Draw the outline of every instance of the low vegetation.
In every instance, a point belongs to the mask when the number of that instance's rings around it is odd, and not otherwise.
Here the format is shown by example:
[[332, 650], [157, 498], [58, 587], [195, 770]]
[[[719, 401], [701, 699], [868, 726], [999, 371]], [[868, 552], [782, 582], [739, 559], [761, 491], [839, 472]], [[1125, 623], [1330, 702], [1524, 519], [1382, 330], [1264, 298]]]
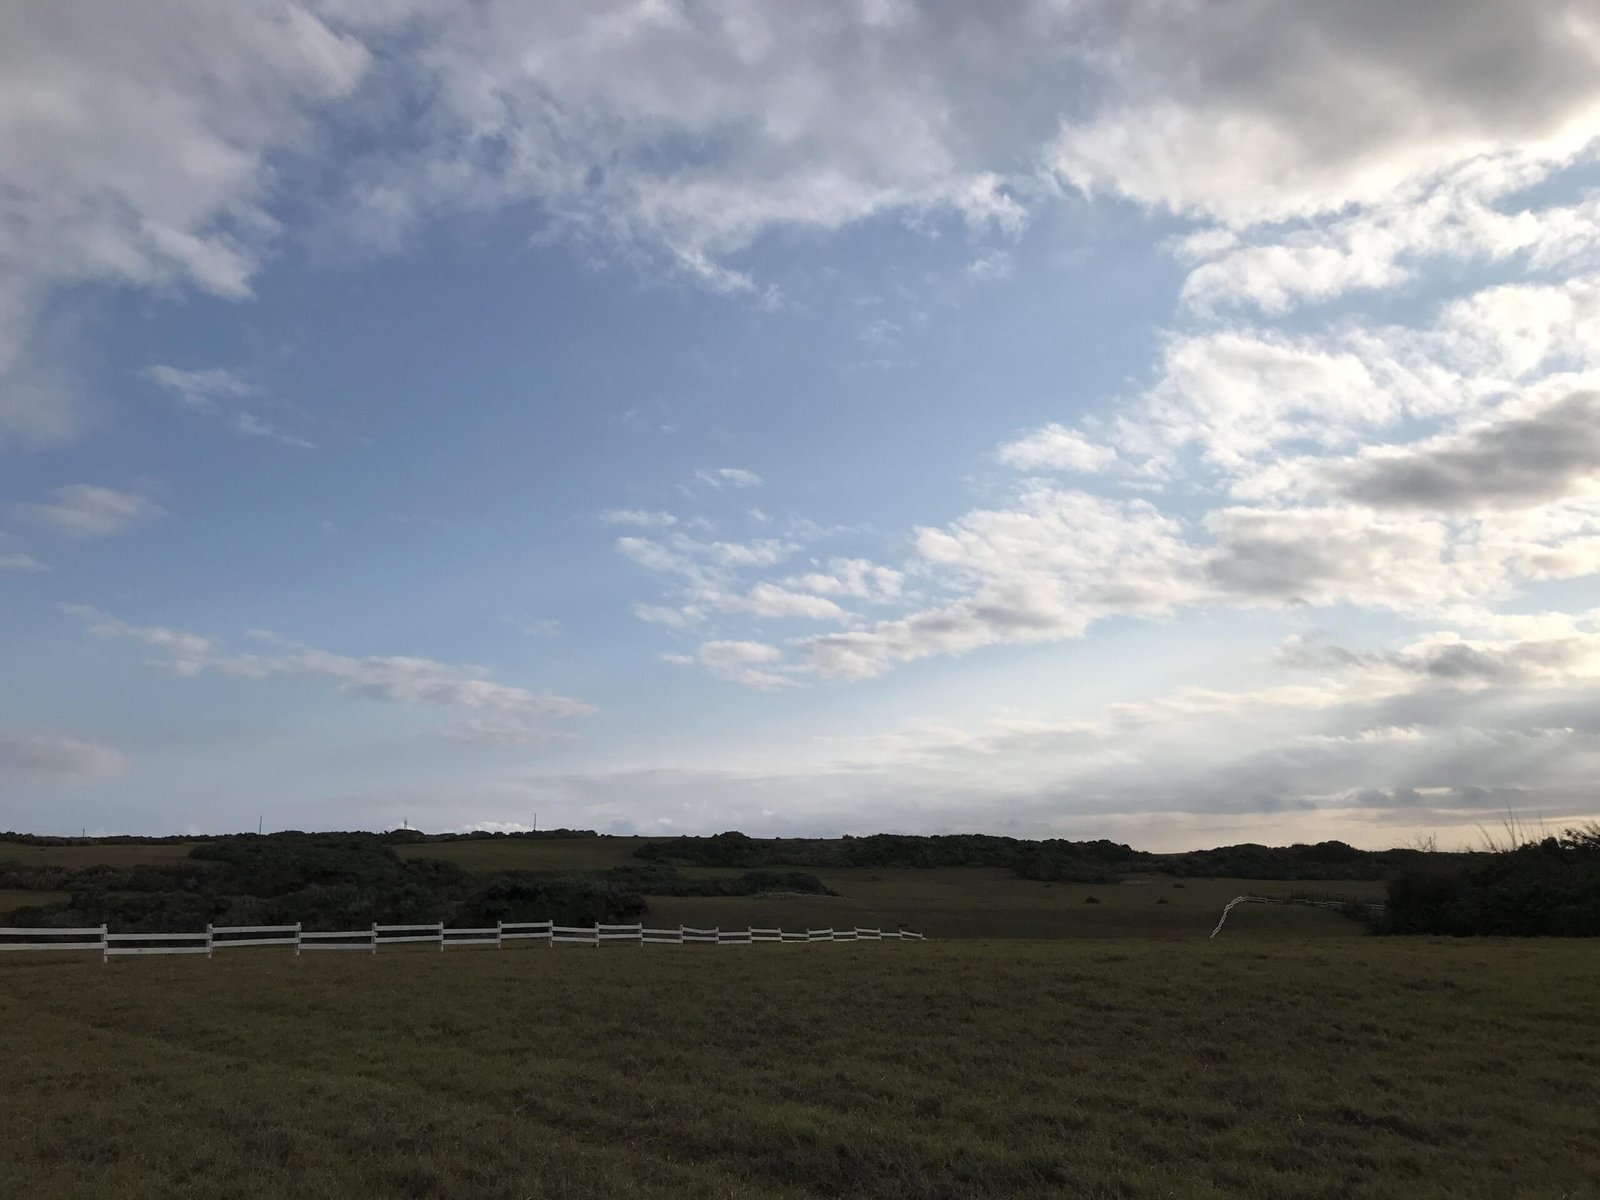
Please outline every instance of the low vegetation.
[[933, 836], [879, 835], [833, 839], [752, 838], [736, 831], [712, 836], [654, 839], [640, 845], [635, 854], [651, 861], [684, 865], [744, 868], [778, 866], [829, 868], [910, 867], [1001, 867], [1026, 880], [1111, 883], [1124, 876], [1140, 874], [1282, 880], [1377, 880], [1387, 878], [1424, 857], [1420, 850], [1363, 851], [1337, 841], [1281, 847], [1246, 844], [1178, 854], [1155, 854], [1105, 840], [1075, 842], [1058, 839], [1030, 840], [975, 834]]
[[1589, 947], [1573, 941], [1371, 939], [1330, 915], [1343, 937], [1260, 937], [1266, 922], [1327, 914], [1273, 910], [1253, 913], [1219, 941], [963, 942], [732, 948], [520, 949], [303, 957], [272, 949], [112, 964], [39, 958], [0, 960], [0, 1023], [11, 1049], [0, 1057], [0, 1190], [34, 1200], [318, 1196], [492, 1200], [599, 1197], [797, 1200], [802, 1197], [1262, 1200], [1551, 1200], [1593, 1196], [1600, 1102], [1600, 1005]]
[[400, 855], [389, 840], [370, 834], [276, 834], [204, 840], [190, 847], [186, 859], [127, 865], [61, 866], [0, 863], [0, 889], [33, 889], [43, 902], [14, 908], [8, 922], [45, 927], [109, 925], [121, 931], [156, 932], [195, 930], [207, 925], [301, 924], [308, 929], [343, 929], [375, 923], [436, 922], [469, 927], [503, 921], [554, 919], [569, 924], [628, 921], [645, 912], [645, 892], [674, 896], [746, 896], [772, 892], [824, 895], [828, 890], [815, 876], [802, 872], [755, 871], [728, 878], [689, 879], [668, 866], [635, 864], [584, 874], [555, 874], [526, 871], [475, 872], [445, 859]]
[[1380, 932], [1405, 934], [1600, 937], [1600, 823], [1586, 827], [1463, 860], [1428, 862], [1399, 874], [1388, 886], [1388, 909], [1377, 923]]

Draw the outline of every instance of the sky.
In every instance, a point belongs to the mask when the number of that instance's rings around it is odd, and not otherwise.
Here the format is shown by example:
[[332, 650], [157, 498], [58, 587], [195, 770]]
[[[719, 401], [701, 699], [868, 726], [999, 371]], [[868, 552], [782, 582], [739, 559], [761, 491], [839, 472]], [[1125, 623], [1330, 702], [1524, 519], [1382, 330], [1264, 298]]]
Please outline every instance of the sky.
[[59, 834], [416, 827], [774, 835], [971, 832], [1122, 840], [1147, 849], [1341, 839], [1362, 847], [1467, 844], [1511, 815], [1556, 829], [1600, 814], [1600, 13], [1593, 0], [1240, 0], [746, 3], [735, 0], [292, 0], [84, 6], [0, 1], [0, 828]]

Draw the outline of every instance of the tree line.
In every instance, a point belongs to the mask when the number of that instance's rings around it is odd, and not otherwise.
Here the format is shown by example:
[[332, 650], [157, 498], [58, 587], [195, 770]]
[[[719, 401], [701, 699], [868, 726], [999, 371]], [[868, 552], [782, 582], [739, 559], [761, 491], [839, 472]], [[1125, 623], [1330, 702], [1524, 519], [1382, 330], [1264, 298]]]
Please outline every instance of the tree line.
[[186, 859], [172, 863], [72, 868], [0, 863], [0, 887], [69, 892], [67, 900], [15, 910], [6, 920], [18, 926], [63, 927], [106, 925], [128, 932], [179, 932], [205, 926], [302, 924], [308, 930], [358, 928], [375, 923], [435, 923], [458, 927], [544, 919], [575, 925], [633, 921], [647, 911], [647, 895], [745, 895], [771, 891], [828, 893], [816, 876], [803, 872], [752, 871], [733, 878], [694, 880], [663, 864], [590, 872], [470, 871], [451, 861], [400, 855], [391, 842], [375, 834], [311, 834], [292, 832], [208, 839], [194, 846]]

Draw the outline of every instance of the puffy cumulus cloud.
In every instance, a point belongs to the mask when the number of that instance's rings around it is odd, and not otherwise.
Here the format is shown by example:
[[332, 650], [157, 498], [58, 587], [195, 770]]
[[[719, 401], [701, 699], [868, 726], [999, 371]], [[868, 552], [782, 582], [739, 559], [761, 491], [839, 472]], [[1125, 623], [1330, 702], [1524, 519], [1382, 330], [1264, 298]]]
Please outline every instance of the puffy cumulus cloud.
[[1104, 97], [1091, 117], [1067, 121], [1054, 148], [1053, 165], [1065, 180], [1086, 190], [1109, 190], [1149, 205], [1214, 217], [1233, 225], [1306, 217], [1392, 196], [1468, 160], [1505, 153], [1536, 160], [1565, 160], [1591, 142], [1600, 123], [1600, 23], [1590, 6], [1568, 0], [1538, 0], [1510, 7], [1499, 0], [1434, 0], [1397, 6], [1373, 0], [1338, 5], [1292, 0], [1218, 8], [1173, 1], [1127, 10], [1107, 24], [1093, 59], [1107, 80]]
[[12, 505], [12, 511], [22, 518], [66, 536], [76, 538], [95, 538], [115, 534], [132, 525], [162, 515], [165, 510], [146, 495], [87, 484], [75, 484], [56, 488], [50, 501], [22, 503]]
[[1113, 448], [1091, 442], [1080, 433], [1055, 423], [1051, 423], [999, 448], [997, 455], [1002, 463], [1026, 471], [1046, 470], [1091, 473], [1105, 469], [1117, 459]]
[[905, 581], [904, 572], [861, 558], [834, 558], [818, 565], [820, 569], [785, 578], [782, 582], [785, 587], [827, 596], [846, 596], [880, 604], [892, 603], [900, 599]]
[[1093, 621], [1114, 611], [1158, 615], [1185, 601], [1199, 586], [1200, 554], [1182, 541], [1180, 525], [1143, 501], [1115, 502], [1081, 492], [1036, 486], [1021, 496], [1013, 509], [973, 511], [947, 528], [922, 528], [916, 533], [916, 569], [956, 594], [951, 600], [853, 630], [808, 638], [799, 647], [811, 668], [825, 675], [850, 678], [877, 675], [894, 664], [938, 654], [960, 653], [993, 644], [1052, 640], [1080, 635]]
[[778, 664], [783, 655], [778, 648], [763, 643], [748, 641], [716, 640], [703, 643], [692, 655], [663, 654], [664, 661], [702, 668], [716, 678], [765, 690], [772, 690], [793, 685], [794, 681]]
[[801, 526], [792, 538], [759, 538], [741, 542], [703, 540], [675, 530], [664, 530], [654, 538], [627, 535], [616, 540], [617, 550], [641, 566], [673, 579], [668, 604], [638, 604], [633, 614], [648, 623], [678, 630], [703, 624], [719, 615], [851, 624], [855, 616], [838, 601], [855, 598], [878, 602], [899, 594], [900, 572], [862, 560], [834, 559], [827, 564], [828, 570], [771, 579], [754, 578], [780, 567], [801, 550], [802, 540], [825, 535], [825, 531]]
[[477, 742], [531, 742], [554, 737], [546, 722], [590, 715], [598, 710], [582, 700], [495, 682], [483, 668], [453, 665], [413, 656], [347, 656], [289, 642], [262, 633], [255, 636], [273, 645], [272, 654], [228, 654], [212, 637], [156, 626], [135, 626], [85, 606], [69, 605], [64, 610], [84, 622], [86, 630], [96, 636], [131, 640], [152, 647], [163, 655], [155, 664], [188, 678], [209, 672], [236, 679], [259, 680], [288, 678], [329, 680], [348, 692], [392, 703], [438, 707], [462, 713], [461, 722], [445, 731], [446, 736]]
[[[1275, 0], [1218, 11], [1172, 0], [1130, 13], [1110, 1], [1009, 0], [977, 11], [888, 0], [837, 0], [801, 6], [667, 5], [651, 0], [546, 3], [295, 0], [223, 14], [214, 5], [167, 0], [144, 11], [78, 21], [47, 5], [14, 8], [0, 22], [0, 440], [30, 446], [71, 439], [90, 414], [42, 344], [36, 316], [63, 287], [91, 281], [243, 298], [283, 222], [320, 211], [340, 241], [395, 248], [431, 217], [515, 207], [542, 233], [691, 274], [715, 289], [757, 290], [738, 256], [770, 231], [791, 228], [830, 231], [873, 218], [954, 215], [974, 231], [1013, 235], [1065, 182], [1241, 226], [1364, 209], [1349, 219], [1184, 244], [1198, 262], [1188, 295], [1202, 309], [1244, 300], [1276, 312], [1297, 300], [1402, 281], [1415, 255], [1473, 248], [1542, 265], [1567, 260], [1593, 246], [1591, 200], [1525, 212], [1502, 204], [1581, 152], [1600, 114], [1595, 16], [1573, 0], [1394, 5]], [[240, 398], [205, 370], [155, 368], [199, 406]], [[1000, 279], [1011, 266], [1003, 246], [976, 246], [973, 277]], [[243, 434], [301, 444], [252, 413], [231, 422]], [[279, 201], [284, 180], [304, 184], [292, 209]], [[331, 154], [332, 132], [370, 152]], [[1096, 456], [1056, 447], [1072, 470]], [[709, 481], [735, 487], [750, 480], [708, 471]]]
[[801, 618], [810, 620], [849, 621], [849, 614], [836, 603], [822, 596], [789, 589], [776, 584], [764, 582], [756, 584], [743, 593], [719, 594], [711, 598], [711, 602], [724, 611], [747, 612], [757, 616], [777, 618]]
[[56, 732], [33, 730], [0, 730], [0, 779], [35, 782], [40, 779], [55, 778], [76, 782], [87, 782], [117, 776], [129, 770], [130, 762], [126, 755], [111, 747]]
[[1010, 179], [1034, 175], [1034, 159], [1081, 80], [1071, 30], [1058, 5], [1011, 0], [982, 12], [879, 0], [835, 0], [814, 6], [671, 6], [640, 0], [602, 3], [391, 5], [367, 20], [357, 6], [345, 6], [356, 29], [380, 30], [400, 17], [423, 51], [397, 71], [421, 106], [410, 150], [365, 163], [354, 190], [354, 222], [375, 240], [399, 237], [431, 211], [536, 200], [551, 220], [573, 231], [661, 256], [721, 289], [751, 286], [726, 260], [771, 229], [787, 226], [830, 230], [883, 213], [953, 212], [974, 227], [1016, 228], [1026, 217]]
[[1526, 207], [1512, 194], [1524, 191], [1541, 173], [1518, 168], [1485, 172], [1481, 163], [1472, 163], [1440, 180], [1422, 198], [1408, 196], [1370, 205], [1352, 215], [1285, 231], [1276, 227], [1240, 237], [1206, 240], [1197, 235], [1180, 242], [1180, 255], [1194, 264], [1181, 289], [1182, 300], [1192, 309], [1210, 316], [1223, 309], [1252, 307], [1270, 316], [1356, 292], [1383, 291], [1418, 281], [1436, 259], [1498, 265], [1517, 260], [1530, 269], [1550, 270], [1564, 265], [1585, 268], [1593, 265], [1600, 233], [1600, 200], [1591, 195], [1575, 203]]
[[279, 225], [271, 212], [274, 157], [310, 145], [315, 112], [352, 93], [370, 61], [367, 49], [301, 4], [249, 5], [225, 11], [212, 5], [171, 0], [145, 10], [109, 9], [89, 20], [58, 6], [8, 7], [0, 23], [0, 271], [0, 441], [35, 446], [68, 440], [84, 429], [88, 410], [53, 362], [37, 353], [39, 312], [61, 287], [90, 282], [160, 288], [183, 284], [228, 299], [249, 295], [251, 278]]
[[1442, 522], [1402, 517], [1379, 519], [1356, 507], [1273, 509], [1228, 508], [1209, 513], [1205, 521], [1216, 542], [1205, 559], [1204, 573], [1217, 598], [1236, 601], [1322, 605], [1354, 603], [1370, 607], [1430, 610], [1493, 589], [1500, 583], [1498, 574], [1487, 581], [1475, 578], [1451, 561], [1449, 531]]
[[1157, 382], [1119, 421], [1114, 439], [1127, 453], [1168, 460], [1175, 452], [1193, 444], [1214, 467], [1231, 472], [1288, 442], [1308, 441], [1330, 446], [1347, 444], [1398, 419], [1407, 407], [1426, 404], [1429, 382], [1399, 368], [1393, 356], [1364, 345], [1308, 336], [1293, 338], [1265, 331], [1229, 330], [1172, 337], [1163, 349]]
[[1451, 511], [1484, 507], [1524, 508], [1591, 489], [1600, 470], [1600, 392], [1575, 393], [1529, 414], [1487, 421], [1469, 430], [1404, 447], [1367, 450], [1356, 460], [1333, 469], [1334, 485], [1348, 497], [1376, 507]]

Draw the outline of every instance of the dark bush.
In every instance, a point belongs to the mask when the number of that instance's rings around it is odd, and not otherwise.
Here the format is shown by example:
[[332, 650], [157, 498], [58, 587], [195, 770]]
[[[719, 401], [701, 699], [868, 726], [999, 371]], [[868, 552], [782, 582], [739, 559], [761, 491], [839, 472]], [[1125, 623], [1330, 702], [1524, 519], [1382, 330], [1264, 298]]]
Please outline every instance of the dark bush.
[[1565, 839], [1549, 838], [1507, 852], [1476, 854], [1463, 863], [1457, 855], [1440, 862], [1429, 862], [1399, 875], [1389, 883], [1387, 912], [1375, 921], [1378, 932], [1396, 934], [1416, 933], [1458, 936], [1600, 936], [1600, 835], [1600, 829], [1568, 830]]

